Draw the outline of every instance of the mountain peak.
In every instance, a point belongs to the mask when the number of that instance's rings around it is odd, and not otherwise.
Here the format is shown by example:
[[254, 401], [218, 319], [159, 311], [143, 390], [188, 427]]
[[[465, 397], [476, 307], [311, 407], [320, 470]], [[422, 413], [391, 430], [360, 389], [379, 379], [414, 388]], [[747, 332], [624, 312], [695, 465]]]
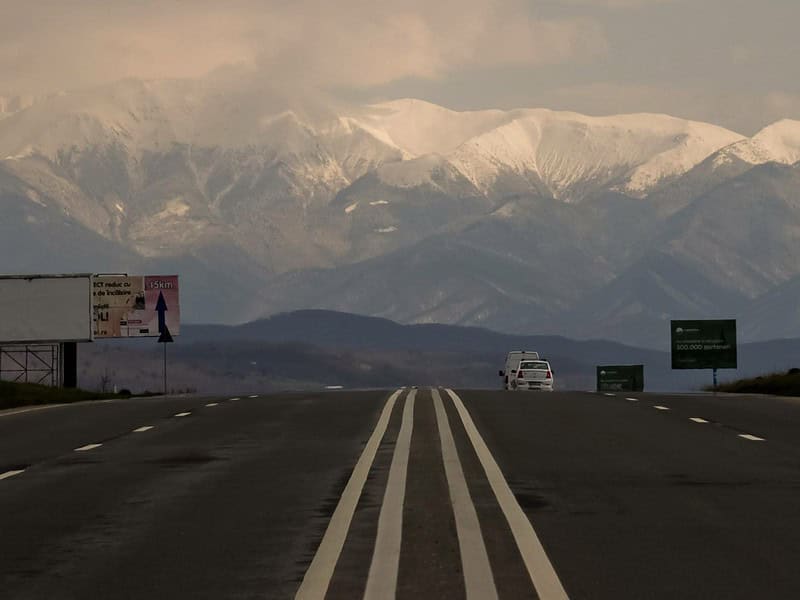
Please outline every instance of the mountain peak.
[[758, 165], [772, 162], [789, 165], [800, 161], [800, 121], [791, 119], [782, 119], [764, 128], [751, 138], [743, 140], [729, 147], [723, 149], [714, 160], [714, 165], [719, 166], [730, 163], [735, 159], [754, 165]]
[[775, 161], [787, 164], [792, 164], [800, 160], [800, 120], [782, 119], [766, 127], [756, 134], [752, 139], [770, 152]]

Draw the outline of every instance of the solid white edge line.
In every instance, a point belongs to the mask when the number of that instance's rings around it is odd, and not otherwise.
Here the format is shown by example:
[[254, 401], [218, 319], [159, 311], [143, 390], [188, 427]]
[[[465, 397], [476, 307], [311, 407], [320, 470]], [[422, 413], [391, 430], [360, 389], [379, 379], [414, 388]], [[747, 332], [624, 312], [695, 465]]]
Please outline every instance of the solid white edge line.
[[52, 404], [10, 409], [5, 409], [0, 412], [0, 418], [10, 416], [49, 409], [69, 406], [73, 406], [73, 404], [59, 403], [61, 404]]
[[702, 424], [706, 424], [710, 422], [700, 417], [693, 417], [689, 419], [696, 423]]
[[174, 415], [174, 417], [185, 417], [191, 415], [191, 412], [182, 412]]
[[399, 389], [392, 394], [386, 402], [380, 417], [349, 479], [330, 520], [323, 538], [295, 596], [295, 600], [323, 600], [326, 594], [343, 546], [358, 502], [375, 456], [387, 428], [396, 400], [404, 389]]
[[417, 390], [412, 389], [406, 399], [402, 417], [401, 426], [395, 446], [378, 521], [376, 539], [364, 594], [364, 600], [379, 600], [394, 598], [396, 594], [402, 538], [403, 509], [404, 505], [411, 441], [413, 431], [414, 405]]
[[13, 470], [0, 474], [0, 480], [9, 479], [7, 478], [13, 477], [22, 473], [26, 470], [22, 469], [20, 470]]
[[661, 405], [654, 405], [653, 409], [654, 408], [658, 410], [665, 411], [669, 411], [670, 409], [671, 408]]
[[447, 416], [439, 391], [432, 388], [432, 393], [442, 451], [442, 457], [451, 500], [458, 538], [467, 600], [493, 600], [499, 597], [476, 510], [469, 491]]
[[74, 449], [75, 452], [82, 452], [89, 451], [102, 446], [102, 443], [97, 443], [93, 444], [88, 444]]
[[154, 426], [143, 426], [133, 430], [134, 433], [140, 433], [148, 431], [154, 428]]
[[739, 437], [750, 441], [767, 441], [763, 438], [762, 438], [749, 434], [739, 434]]
[[461, 418], [462, 422], [476, 452], [499, 504], [506, 518], [526, 567], [540, 600], [567, 600], [568, 597], [531, 523], [516, 499], [500, 469], [460, 398], [452, 389], [446, 389]]

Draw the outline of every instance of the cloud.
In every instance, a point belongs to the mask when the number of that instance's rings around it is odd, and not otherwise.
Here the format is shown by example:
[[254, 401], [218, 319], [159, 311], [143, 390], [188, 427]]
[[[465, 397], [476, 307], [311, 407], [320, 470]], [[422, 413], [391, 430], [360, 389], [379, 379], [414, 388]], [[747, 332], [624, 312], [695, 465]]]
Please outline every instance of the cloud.
[[568, 5], [594, 7], [599, 7], [615, 9], [630, 8], [635, 8], [661, 4], [672, 3], [682, 1], [680, 0], [559, 0], [564, 4]]
[[607, 50], [602, 29], [593, 21], [577, 18], [537, 19], [532, 16], [531, 3], [523, 0], [410, 0], [400, 3], [377, 0], [270, 0], [230, 0], [224, 3], [207, 0], [103, 0], [39, 0], [32, 2], [6, 0], [0, 8], [0, 90], [30, 93], [89, 85], [127, 77], [152, 78], [199, 77], [227, 65], [244, 65], [277, 82], [366, 87], [407, 78], [437, 78], [454, 71], [497, 66], [529, 66], [587, 60]]

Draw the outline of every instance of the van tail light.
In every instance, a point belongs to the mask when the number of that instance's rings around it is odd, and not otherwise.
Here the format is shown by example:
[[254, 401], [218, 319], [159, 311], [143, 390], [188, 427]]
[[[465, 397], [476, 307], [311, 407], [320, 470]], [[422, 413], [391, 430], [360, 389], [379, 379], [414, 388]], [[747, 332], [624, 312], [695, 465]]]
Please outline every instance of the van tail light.
[[519, 369], [517, 377], [520, 379], [524, 378], [524, 373], [521, 369], [520, 371]]
[[548, 368], [545, 379], [552, 379], [552, 373]]

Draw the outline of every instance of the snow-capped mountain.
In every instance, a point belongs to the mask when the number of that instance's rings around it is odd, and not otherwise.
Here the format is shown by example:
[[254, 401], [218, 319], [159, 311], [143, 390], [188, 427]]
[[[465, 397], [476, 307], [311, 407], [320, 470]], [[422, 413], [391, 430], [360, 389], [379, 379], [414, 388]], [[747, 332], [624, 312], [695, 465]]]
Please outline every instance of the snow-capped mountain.
[[750, 165], [758, 165], [772, 162], [786, 165], [790, 165], [800, 161], [800, 121], [786, 119], [775, 123], [763, 129], [751, 138], [741, 140], [722, 149], [712, 160], [717, 167], [739, 160]]
[[[515, 331], [522, 326], [557, 333], [603, 335], [636, 341], [635, 332], [649, 331], [641, 322], [696, 314], [715, 306], [743, 306], [800, 275], [798, 173], [800, 121], [780, 121], [749, 138], [717, 126], [663, 115], [639, 114], [597, 117], [542, 109], [455, 111], [419, 100], [405, 99], [360, 106], [292, 102], [271, 90], [220, 86], [210, 81], [125, 81], [113, 85], [31, 99], [0, 99], [0, 271], [119, 270], [174, 264], [197, 276], [195, 295], [205, 300], [186, 309], [194, 320], [242, 320], [276, 311], [302, 307], [323, 307], [363, 312], [405, 320], [480, 324]], [[394, 274], [410, 285], [400, 294], [392, 283]], [[716, 297], [726, 290], [737, 299], [727, 303]], [[211, 284], [215, 278], [226, 281], [224, 293]], [[60, 257], [53, 256], [60, 243], [70, 248]], [[693, 286], [693, 292], [677, 293], [682, 283]], [[413, 287], [415, 275], [424, 289]]]
[[[580, 200], [594, 191], [617, 183], [624, 191], [643, 196], [664, 180], [681, 175], [719, 149], [742, 140], [741, 135], [716, 126], [673, 118], [665, 115], [642, 114], [605, 117], [589, 117], [575, 113], [535, 110], [457, 112], [417, 100], [401, 100], [368, 107], [361, 119], [370, 129], [402, 151], [404, 158], [417, 158], [428, 155], [441, 156], [481, 192], [489, 193], [502, 175], [512, 175], [540, 181], [553, 197], [570, 201]], [[419, 174], [409, 174], [407, 181], [414, 182], [420, 180]]]
[[573, 113], [533, 110], [456, 112], [418, 100], [401, 100], [347, 110], [340, 114], [300, 115], [293, 111], [239, 105], [237, 96], [227, 99], [193, 82], [153, 82], [126, 81], [100, 89], [54, 95], [13, 113], [0, 125], [0, 158], [10, 161], [35, 156], [58, 162], [67, 154], [101, 153], [113, 149], [124, 151], [130, 162], [140, 160], [147, 153], [169, 152], [176, 146], [221, 149], [229, 152], [246, 151], [254, 158], [263, 157], [259, 167], [280, 164], [299, 182], [307, 181], [336, 193], [379, 164], [398, 163], [387, 183], [408, 187], [426, 179], [425, 172], [441, 158], [484, 194], [491, 194], [495, 181], [508, 174], [539, 182], [555, 197], [577, 201], [598, 188], [618, 182], [625, 191], [643, 195], [665, 179], [681, 175], [715, 151], [743, 139], [740, 135], [715, 126], [659, 115], [640, 114], [611, 117], [589, 117]]

